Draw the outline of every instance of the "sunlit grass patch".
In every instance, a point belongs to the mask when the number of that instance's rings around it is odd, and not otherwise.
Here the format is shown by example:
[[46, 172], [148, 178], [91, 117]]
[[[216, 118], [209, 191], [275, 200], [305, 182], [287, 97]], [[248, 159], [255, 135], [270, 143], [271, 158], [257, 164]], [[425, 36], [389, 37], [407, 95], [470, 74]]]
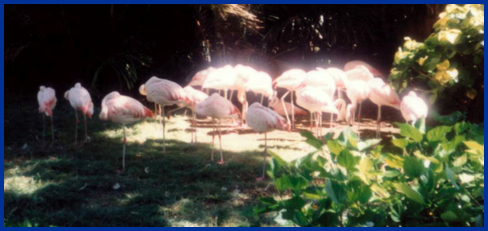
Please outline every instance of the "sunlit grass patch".
[[34, 179], [34, 177], [18, 176], [12, 176], [14, 177], [10, 177], [4, 178], [4, 191], [9, 192], [11, 192], [18, 195], [27, 194], [31, 194], [44, 187], [48, 185], [52, 184], [52, 182], [42, 182], [44, 181]]

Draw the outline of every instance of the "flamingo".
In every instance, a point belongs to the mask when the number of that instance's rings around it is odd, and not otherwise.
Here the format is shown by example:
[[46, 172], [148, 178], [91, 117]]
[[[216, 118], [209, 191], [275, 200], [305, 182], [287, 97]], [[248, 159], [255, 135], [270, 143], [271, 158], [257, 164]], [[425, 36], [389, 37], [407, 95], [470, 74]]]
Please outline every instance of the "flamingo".
[[[281, 98], [281, 101], [286, 114], [287, 124], [292, 125], [290, 126], [295, 127], [294, 120], [294, 111], [293, 92], [303, 81], [306, 75], [306, 72], [300, 69], [292, 69], [283, 73], [280, 77], [276, 78], [273, 82], [274, 88], [280, 87], [284, 88], [288, 90]], [[292, 117], [292, 121], [290, 124], [290, 119], [288, 113], [284, 104], [284, 99], [291, 91], [291, 102], [292, 108], [291, 106], [292, 112], [291, 110]]]
[[375, 78], [369, 81], [369, 86], [371, 90], [370, 92], [369, 99], [378, 106], [377, 125], [376, 138], [379, 138], [379, 135], [381, 123], [381, 106], [389, 106], [395, 108], [399, 110], [400, 108], [400, 100], [398, 94], [387, 84], [380, 78]]
[[351, 101], [351, 103], [347, 107], [346, 121], [351, 125], [353, 120], [354, 122], [354, 117], [358, 103], [360, 104], [357, 124], [358, 126], [358, 132], [359, 134], [360, 126], [361, 106], [363, 101], [367, 99], [368, 99], [370, 93], [370, 89], [366, 81], [360, 80], [356, 80], [354, 81], [349, 81], [347, 82], [346, 91], [348, 97]]
[[297, 89], [296, 87], [297, 95], [297, 104], [306, 109], [310, 112], [310, 114], [317, 113], [316, 121], [316, 125], [317, 135], [319, 135], [319, 130], [318, 126], [319, 124], [318, 119], [320, 118], [318, 114], [323, 112], [330, 113], [339, 114], [339, 112], [335, 106], [332, 100], [331, 96], [321, 89], [312, 86], [308, 86], [302, 83]]
[[318, 67], [317, 70], [321, 72], [325, 75], [327, 75], [331, 76], [334, 80], [338, 94], [338, 98], [340, 99], [344, 98], [342, 96], [342, 91], [346, 90], [345, 89], [346, 75], [344, 71], [340, 69], [336, 68], [329, 68], [325, 69]]
[[246, 84], [246, 91], [250, 91], [254, 93], [255, 94], [261, 94], [261, 104], [263, 104], [263, 98], [266, 97], [269, 99], [273, 94], [274, 93], [272, 87], [272, 78], [265, 72], [259, 71], [252, 75], [251, 77], [247, 83]]
[[[217, 93], [213, 93], [213, 94], [201, 102], [196, 105], [196, 114], [207, 117], [211, 117], [214, 121], [214, 127], [215, 125], [215, 120], [218, 120], [217, 128], [219, 139], [221, 160], [217, 164], [224, 164], [224, 160], [222, 150], [222, 146], [220, 125], [221, 119], [232, 117], [236, 116], [234, 115], [241, 116], [238, 108], [234, 106], [231, 102]], [[212, 135], [212, 147], [211, 160], [214, 161], [214, 135]]]
[[[245, 115], [249, 106], [248, 103], [246, 95], [246, 91], [251, 90], [247, 88], [250, 86], [248, 82], [255, 78], [256, 75], [259, 75], [259, 77], [262, 77], [262, 74], [259, 74], [259, 72], [253, 68], [249, 66], [239, 64], [234, 67], [234, 68], [236, 75], [235, 81], [234, 84], [233, 89], [237, 90], [237, 97], [238, 101], [242, 104], [242, 110], [241, 117], [242, 121], [245, 121]], [[231, 98], [228, 100], [232, 100], [232, 94], [231, 92]]]
[[149, 102], [154, 102], [160, 105], [162, 109], [162, 117], [163, 117], [161, 122], [163, 127], [163, 153], [166, 153], [165, 134], [165, 125], [166, 121], [165, 116], [164, 107], [176, 104], [183, 103], [187, 103], [191, 105], [192, 103], [187, 97], [185, 92], [181, 86], [176, 83], [169, 80], [157, 78], [158, 77], [153, 76], [146, 83], [147, 94], [147, 98]]
[[[203, 86], [204, 83], [210, 73], [211, 72], [216, 69], [213, 67], [208, 67], [208, 68], [197, 72], [192, 78], [188, 85], [189, 86], [195, 87], [196, 86]], [[208, 94], [208, 89], [206, 89], [206, 93]], [[203, 88], [202, 89], [203, 91]]]
[[404, 96], [402, 101], [400, 105], [400, 108], [402, 115], [406, 121], [407, 122], [412, 121], [412, 124], [413, 123], [420, 118], [425, 118], [427, 115], [428, 111], [428, 107], [424, 100], [422, 98], [418, 97], [414, 91], [409, 91], [408, 95]]
[[94, 108], [92, 100], [88, 91], [83, 87], [82, 87], [80, 83], [76, 83], [74, 87], [69, 90], [65, 92], [64, 97], [69, 101], [71, 106], [74, 108], [75, 112], [76, 123], [75, 130], [75, 145], [77, 142], [77, 133], [79, 120], [78, 119], [77, 110], [80, 110], [82, 113], [84, 118], [85, 134], [85, 141], [88, 141], [87, 130], [87, 124], [86, 117], [92, 118]]
[[[207, 94], [201, 91], [197, 90], [190, 86], [187, 86], [182, 89], [186, 92], [187, 96], [191, 102], [191, 104], [184, 103], [180, 103], [178, 108], [172, 110], [167, 113], [168, 117], [169, 118], [172, 112], [173, 112], [182, 108], [188, 108], [191, 110], [192, 114], [192, 124], [194, 128], [191, 132], [191, 143], [195, 142], [196, 144], [197, 140], [196, 123], [196, 118], [195, 105], [199, 103], [206, 99], [208, 96]], [[196, 141], [193, 141], [193, 137], [194, 139]]]
[[220, 90], [224, 90], [224, 97], [227, 98], [227, 89], [231, 89], [235, 86], [235, 82], [237, 77], [236, 71], [234, 69], [231, 65], [226, 65], [223, 67], [218, 68], [210, 70], [206, 78], [202, 85], [202, 89], [212, 88], [215, 89]]
[[265, 177], [266, 162], [267, 144], [267, 133], [275, 129], [284, 130], [288, 130], [289, 132], [289, 127], [286, 123], [286, 119], [279, 115], [274, 111], [264, 106], [257, 102], [255, 102], [250, 106], [247, 115], [246, 113], [246, 118], [248, 126], [252, 128], [256, 132], [260, 133], [264, 133], [265, 139], [265, 148], [263, 154], [263, 167], [262, 176], [256, 179], [261, 182]]
[[122, 166], [125, 170], [125, 163], [126, 141], [126, 125], [138, 121], [143, 118], [148, 117], [152, 117], [153, 113], [146, 107], [144, 106], [138, 101], [130, 97], [121, 95], [117, 91], [113, 91], [104, 97], [102, 101], [102, 109], [99, 115], [100, 120], [109, 120], [115, 123], [122, 124], [124, 133], [123, 146], [123, 157]]
[[344, 69], [344, 71], [348, 71], [354, 69], [358, 66], [363, 66], [367, 68], [375, 77], [383, 77], [383, 76], [380, 71], [379, 71], [367, 63], [363, 61], [357, 60], [353, 60], [355, 61], [351, 61], [345, 64]]
[[[345, 72], [346, 74], [345, 84], [346, 86], [346, 93], [351, 102], [352, 105], [348, 105], [347, 113], [346, 117], [349, 123], [352, 118], [354, 121], [354, 117], [351, 118], [351, 112], [356, 112], [357, 103], [361, 104], [360, 105], [358, 117], [360, 119], [362, 102], [363, 101], [368, 98], [370, 90], [368, 84], [367, 84], [370, 80], [375, 79], [373, 75], [367, 67], [363, 65], [358, 65], [351, 69]], [[358, 133], [359, 131], [359, 122], [358, 124]]]
[[[334, 78], [325, 71], [315, 70], [314, 70], [307, 72], [307, 73], [304, 79], [303, 83], [309, 86], [312, 86], [320, 89], [329, 95], [331, 99], [333, 99], [336, 89], [336, 84]], [[333, 113], [329, 113], [331, 114], [330, 121], [330, 127], [332, 127], [333, 119]], [[320, 122], [319, 126], [321, 126], [322, 122], [322, 113], [320, 113], [319, 122]], [[312, 113], [311, 116], [312, 118]]]
[[45, 116], [47, 116], [51, 118], [52, 140], [54, 141], [53, 117], [53, 113], [52, 111], [55, 107], [57, 100], [55, 95], [55, 91], [53, 88], [42, 86], [40, 86], [40, 91], [39, 91], [37, 96], [39, 105], [39, 113], [43, 113], [43, 140], [44, 142], [45, 132]]
[[[147, 98], [147, 90], [146, 86], [152, 83], [153, 82], [158, 80], [158, 78], [150, 78], [146, 83], [142, 84], [139, 88], [139, 93]], [[154, 111], [156, 114], [161, 113], [161, 110], [158, 110], [157, 105], [158, 104], [154, 102]], [[159, 109], [161, 109], [160, 107]]]
[[[273, 95], [269, 101], [269, 107], [270, 107], [281, 116], [285, 116], [288, 115], [284, 112], [287, 111], [291, 111], [291, 103], [285, 102], [284, 104], [286, 108], [287, 109], [283, 108], [283, 105], [280, 100], [276, 95]], [[299, 108], [295, 108], [294, 113], [295, 111], [295, 115], [306, 115], [307, 113], [307, 112]]]

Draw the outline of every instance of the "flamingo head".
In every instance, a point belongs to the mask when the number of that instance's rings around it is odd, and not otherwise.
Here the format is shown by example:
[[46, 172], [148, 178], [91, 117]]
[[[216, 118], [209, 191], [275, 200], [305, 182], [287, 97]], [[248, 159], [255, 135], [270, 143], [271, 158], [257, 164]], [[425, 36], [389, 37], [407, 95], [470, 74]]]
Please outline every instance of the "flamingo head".
[[147, 90], [145, 84], [142, 84], [139, 88], [139, 93], [142, 95], [147, 95]]

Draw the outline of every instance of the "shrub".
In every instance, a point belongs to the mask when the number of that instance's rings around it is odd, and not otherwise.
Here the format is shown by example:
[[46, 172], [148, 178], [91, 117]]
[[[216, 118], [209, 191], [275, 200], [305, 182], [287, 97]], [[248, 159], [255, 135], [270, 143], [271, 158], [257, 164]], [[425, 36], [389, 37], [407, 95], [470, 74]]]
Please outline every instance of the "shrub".
[[413, 125], [399, 124], [401, 135], [385, 145], [380, 145], [378, 139], [359, 141], [356, 134], [348, 129], [344, 130], [337, 139], [331, 139], [332, 134], [327, 134], [323, 140], [327, 140], [327, 145], [308, 132], [301, 132], [307, 138], [306, 142], [318, 149], [314, 152], [289, 164], [276, 155], [271, 153], [270, 167], [267, 173], [272, 179], [280, 197], [260, 197], [260, 205], [254, 208], [254, 213], [258, 215], [273, 212], [278, 214], [276, 221], [283, 225], [292, 224], [300, 226], [483, 226], [484, 208], [484, 134], [483, 126], [458, 121], [452, 126], [445, 125], [426, 129], [423, 121]]

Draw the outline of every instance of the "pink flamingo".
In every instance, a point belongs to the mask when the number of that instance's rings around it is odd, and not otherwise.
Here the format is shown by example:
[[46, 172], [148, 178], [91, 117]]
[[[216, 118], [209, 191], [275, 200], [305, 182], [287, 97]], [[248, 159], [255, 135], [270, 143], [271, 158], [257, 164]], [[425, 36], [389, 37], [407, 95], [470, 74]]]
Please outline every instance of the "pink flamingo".
[[114, 91], [105, 96], [102, 101], [102, 109], [99, 116], [100, 120], [109, 120], [116, 123], [122, 124], [123, 128], [124, 135], [123, 144], [123, 157], [122, 166], [125, 170], [125, 163], [126, 141], [126, 125], [138, 121], [142, 118], [148, 117], [152, 117], [153, 113], [149, 109], [144, 106], [138, 101], [130, 97], [124, 96], [119, 94], [118, 92]]
[[347, 107], [346, 121], [350, 124], [354, 121], [354, 117], [358, 103], [360, 104], [357, 123], [358, 127], [358, 135], [359, 133], [360, 128], [361, 106], [363, 101], [367, 99], [368, 99], [370, 93], [370, 89], [366, 81], [360, 80], [356, 80], [354, 81], [348, 81], [346, 87], [346, 92], [348, 97], [351, 101], [351, 103]]
[[383, 77], [383, 75], [376, 69], [367, 63], [363, 61], [357, 60], [353, 60], [355, 61], [351, 61], [345, 64], [344, 69], [344, 71], [348, 71], [354, 69], [358, 66], [363, 66], [367, 68], [375, 77]]
[[154, 76], [146, 83], [147, 94], [147, 98], [149, 102], [154, 102], [161, 105], [162, 111], [162, 121], [161, 121], [163, 128], [163, 153], [166, 153], [165, 134], [165, 124], [166, 122], [164, 108], [166, 106], [182, 103], [192, 104], [182, 87], [176, 83], [165, 79], [160, 79]]
[[[313, 71], [309, 71], [304, 79], [303, 83], [307, 85], [308, 86], [312, 86], [320, 89], [329, 95], [331, 99], [333, 99], [336, 89], [336, 84], [334, 79], [327, 71], [315, 70], [311, 70]], [[319, 126], [321, 126], [322, 122], [322, 114], [320, 111], [319, 116]], [[330, 119], [330, 127], [332, 127], [333, 121], [333, 113], [329, 113], [331, 114]], [[311, 116], [312, 118], [312, 113]]]
[[265, 148], [263, 154], [263, 167], [262, 176], [256, 179], [261, 182], [265, 177], [266, 162], [267, 146], [267, 133], [275, 129], [284, 130], [288, 130], [289, 132], [289, 127], [286, 123], [286, 119], [279, 115], [274, 111], [261, 105], [260, 103], [256, 102], [250, 106], [247, 114], [246, 115], [246, 119], [248, 123], [248, 126], [252, 128], [256, 132], [260, 133], [264, 133], [265, 139]]
[[65, 92], [64, 97], [69, 101], [71, 106], [74, 108], [75, 112], [76, 123], [75, 130], [75, 145], [77, 142], [77, 133], [79, 120], [78, 119], [77, 111], [80, 110], [82, 113], [84, 118], [85, 134], [85, 141], [88, 141], [87, 128], [87, 124], [86, 117], [91, 118], [94, 108], [92, 100], [90, 95], [88, 91], [83, 87], [82, 87], [80, 83], [76, 83], [74, 87], [69, 90]]
[[203, 83], [202, 88], [202, 89], [206, 89], [211, 88], [219, 90], [224, 90], [224, 97], [227, 98], [227, 90], [232, 89], [234, 88], [236, 79], [237, 77], [236, 71], [234, 69], [231, 65], [226, 65], [226, 66], [214, 69], [213, 69], [208, 73], [207, 77]]
[[195, 142], [196, 144], [197, 140], [196, 113], [195, 109], [196, 105], [204, 100], [208, 97], [208, 95], [201, 91], [197, 90], [190, 86], [187, 86], [182, 89], [185, 91], [188, 98], [192, 103], [190, 104], [184, 103], [180, 103], [178, 108], [172, 110], [167, 113], [168, 118], [170, 117], [171, 113], [177, 110], [179, 110], [183, 108], [188, 108], [191, 110], [192, 114], [192, 122], [191, 122], [194, 129], [192, 129], [191, 134], [191, 143]]
[[[295, 127], [294, 117], [295, 113], [294, 112], [293, 91], [302, 83], [306, 75], [306, 72], [300, 69], [292, 69], [283, 73], [280, 77], [276, 78], [273, 82], [274, 88], [280, 87], [289, 90], [281, 97], [281, 101], [285, 110], [286, 117], [287, 121], [287, 124], [292, 125], [290, 126]], [[292, 117], [292, 121], [290, 124], [290, 119], [288, 113], [284, 104], [284, 99], [291, 91], [291, 98], [292, 112], [291, 110]]]
[[[224, 164], [224, 160], [222, 150], [221, 131], [220, 127], [221, 119], [233, 117], [236, 115], [240, 117], [240, 113], [238, 108], [234, 106], [231, 102], [217, 93], [213, 93], [213, 94], [201, 102], [196, 105], [196, 114], [207, 117], [211, 117], [214, 121], [214, 127], [215, 125], [215, 120], [218, 120], [218, 124], [216, 129], [218, 132], [219, 139], [221, 160], [217, 163]], [[212, 147], [211, 160], [214, 161], [214, 133], [212, 136]]]
[[379, 138], [379, 135], [381, 123], [381, 106], [389, 106], [400, 110], [400, 99], [397, 93], [387, 84], [380, 78], [375, 78], [369, 81], [369, 86], [371, 90], [369, 95], [369, 99], [378, 106], [377, 125], [376, 138]]
[[428, 106], [422, 98], [418, 97], [414, 91], [409, 91], [408, 95], [404, 96], [400, 106], [400, 108], [402, 115], [407, 122], [412, 121], [412, 125], [418, 119], [423, 117], [423, 118], [427, 117], [428, 110]]
[[[242, 104], [242, 110], [241, 117], [242, 121], [245, 121], [245, 117], [249, 105], [247, 100], [246, 91], [248, 91], [249, 83], [258, 73], [255, 69], [249, 66], [239, 64], [234, 67], [234, 69], [236, 76], [234, 84], [235, 85], [231, 88], [237, 91], [237, 97], [238, 101]], [[232, 93], [231, 91], [231, 96], [228, 100], [232, 100]]]
[[[291, 103], [285, 102], [284, 103], [284, 104], [286, 108], [283, 108], [283, 105], [280, 100], [276, 95], [273, 95], [269, 101], [269, 107], [270, 107], [281, 116], [287, 116], [286, 111], [291, 111], [291, 107], [292, 107]], [[305, 115], [308, 113], [307, 112], [299, 108], [295, 108], [294, 112], [296, 116], [297, 115]]]
[[[188, 86], [193, 86], [191, 87], [199, 86], [203, 86], [204, 83], [210, 73], [211, 72], [216, 69], [213, 67], [208, 67], [207, 69], [199, 71], [193, 76], [191, 80], [188, 84]], [[208, 89], [206, 89], [206, 93], [208, 94]], [[203, 91], [203, 88], [202, 89]]]
[[263, 104], [263, 97], [267, 97], [269, 102], [269, 98], [273, 96], [272, 79], [266, 72], [259, 71], [252, 75], [251, 77], [247, 83], [246, 86], [246, 91], [250, 91], [254, 93], [255, 94], [261, 94], [261, 104]]
[[43, 140], [44, 142], [45, 132], [45, 116], [47, 116], [51, 118], [52, 140], [54, 141], [53, 117], [53, 112], [51, 111], [55, 108], [57, 100], [55, 95], [55, 91], [53, 88], [42, 86], [40, 86], [40, 91], [39, 91], [37, 96], [39, 105], [39, 113], [43, 113]]
[[329, 113], [340, 114], [332, 100], [331, 96], [321, 89], [312, 86], [308, 86], [303, 84], [296, 88], [297, 94], [297, 104], [306, 109], [310, 112], [310, 114], [316, 113], [316, 125], [315, 123], [317, 135], [322, 132], [318, 129], [319, 123], [320, 113], [324, 112]]

